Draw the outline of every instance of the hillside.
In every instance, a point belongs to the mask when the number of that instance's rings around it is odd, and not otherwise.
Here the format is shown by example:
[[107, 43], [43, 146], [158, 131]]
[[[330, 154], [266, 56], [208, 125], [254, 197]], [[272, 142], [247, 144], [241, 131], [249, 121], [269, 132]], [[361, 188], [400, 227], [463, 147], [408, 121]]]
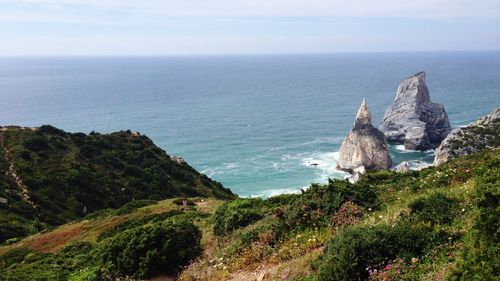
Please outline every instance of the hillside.
[[95, 211], [107, 208], [118, 208], [130, 201], [143, 199], [158, 200], [175, 197], [194, 196], [229, 199], [234, 197], [231, 191], [220, 184], [199, 173], [181, 159], [169, 156], [146, 136], [128, 131], [124, 131], [108, 134], [101, 134], [93, 132], [88, 135], [81, 133], [69, 133], [50, 126], [43, 126], [39, 128], [0, 127], [0, 243], [8, 239], [36, 233], [50, 226], [58, 225], [84, 216]]
[[492, 149], [500, 147], [500, 107], [497, 107], [494, 111], [487, 115], [480, 118], [476, 121], [464, 127], [455, 129], [447, 136], [436, 150], [435, 155], [434, 165], [439, 165], [451, 159], [461, 156], [467, 155], [487, 149]]
[[315, 184], [301, 194], [276, 196], [265, 200], [256, 198], [239, 199], [227, 201], [213, 199], [191, 198], [188, 207], [179, 206], [181, 200], [171, 199], [158, 202], [134, 201], [118, 209], [107, 209], [88, 215], [83, 219], [31, 236], [16, 243], [0, 247], [0, 280], [81, 280], [110, 280], [126, 276], [130, 279], [145, 279], [158, 276], [177, 278], [181, 280], [447, 280], [494, 280], [499, 272], [498, 207], [500, 196], [500, 151], [491, 150], [449, 161], [440, 166], [404, 174], [388, 171], [372, 172], [353, 185], [347, 181], [333, 180], [324, 185]]

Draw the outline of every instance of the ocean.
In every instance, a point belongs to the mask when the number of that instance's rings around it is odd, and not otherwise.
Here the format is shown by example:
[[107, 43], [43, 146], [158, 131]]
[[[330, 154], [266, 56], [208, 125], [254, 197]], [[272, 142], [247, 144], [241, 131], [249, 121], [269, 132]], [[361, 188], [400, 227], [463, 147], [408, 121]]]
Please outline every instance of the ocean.
[[[378, 125], [386, 108], [392, 103], [399, 83], [406, 77], [423, 70], [427, 72], [427, 81], [432, 100], [444, 104], [453, 127], [466, 125], [500, 105], [500, 52], [429, 52], [425, 53], [353, 53], [345, 54], [137, 57], [0, 57], [0, 125], [38, 126], [48, 124], [73, 132], [109, 132], [128, 129], [145, 134], [168, 153], [182, 157], [198, 170], [219, 181], [241, 196], [266, 196], [297, 191], [315, 182], [325, 182], [330, 178], [343, 178], [347, 175], [335, 169], [337, 153], [343, 139], [351, 127], [362, 98], [366, 97], [374, 118], [374, 125]], [[401, 146], [391, 145], [391, 155], [395, 164], [408, 160], [416, 167], [432, 163], [433, 151], [422, 152], [406, 151]]]

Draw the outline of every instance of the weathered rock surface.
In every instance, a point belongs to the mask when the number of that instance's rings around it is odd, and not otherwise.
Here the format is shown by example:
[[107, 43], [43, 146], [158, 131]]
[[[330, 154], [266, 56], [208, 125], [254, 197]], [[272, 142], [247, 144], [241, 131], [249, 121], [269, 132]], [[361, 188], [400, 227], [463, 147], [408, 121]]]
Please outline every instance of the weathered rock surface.
[[393, 103], [386, 111], [382, 122], [379, 128], [384, 134], [389, 142], [403, 143], [406, 149], [415, 150], [425, 150], [432, 149], [438, 146], [445, 137], [450, 133], [451, 129], [448, 117], [443, 105], [431, 102], [429, 92], [426, 83], [426, 77], [425, 72], [420, 72], [406, 79], [399, 85], [395, 99]]
[[403, 173], [406, 173], [410, 171], [410, 165], [408, 161], [405, 161], [397, 165], [393, 168], [390, 170]]
[[500, 147], [500, 107], [497, 107], [493, 112], [483, 117], [463, 128], [458, 128], [452, 131], [443, 141], [436, 151], [434, 161], [434, 165], [439, 165], [455, 157], [467, 155], [487, 149], [494, 149]]
[[371, 125], [371, 115], [365, 99], [362, 103], [358, 111], [354, 124], [348, 135], [344, 140], [340, 148], [337, 168], [352, 173], [357, 174], [361, 171], [368, 170], [375, 170], [388, 169], [391, 165], [391, 159], [388, 152], [388, 147], [382, 132]]

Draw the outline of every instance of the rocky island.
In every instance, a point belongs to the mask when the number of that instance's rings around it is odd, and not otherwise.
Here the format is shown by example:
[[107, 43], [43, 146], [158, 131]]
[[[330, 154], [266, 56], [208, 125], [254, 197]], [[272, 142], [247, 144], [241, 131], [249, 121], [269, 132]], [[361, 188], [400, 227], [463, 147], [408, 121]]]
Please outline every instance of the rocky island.
[[406, 79], [399, 85], [395, 99], [393, 103], [386, 111], [382, 122], [379, 128], [385, 135], [389, 142], [403, 143], [407, 150], [426, 150], [436, 148], [449, 133], [451, 129], [446, 111], [441, 104], [431, 102], [428, 88], [426, 84], [426, 76], [425, 72], [420, 72]]
[[371, 125], [371, 114], [369, 110], [365, 98], [363, 101], [357, 113], [356, 119], [353, 126], [348, 135], [344, 140], [340, 148], [337, 168], [355, 174], [360, 173], [364, 173], [364, 170], [377, 170], [388, 169], [391, 165], [391, 159], [388, 152], [388, 147], [382, 132]]

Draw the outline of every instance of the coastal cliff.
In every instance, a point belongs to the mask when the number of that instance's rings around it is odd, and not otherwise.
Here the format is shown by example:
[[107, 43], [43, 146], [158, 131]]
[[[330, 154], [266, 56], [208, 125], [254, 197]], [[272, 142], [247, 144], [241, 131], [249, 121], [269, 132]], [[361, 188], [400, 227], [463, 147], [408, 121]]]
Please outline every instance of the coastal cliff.
[[428, 88], [426, 84], [426, 76], [425, 72], [420, 72], [406, 79], [399, 85], [395, 99], [393, 103], [386, 111], [382, 122], [379, 128], [384, 134], [389, 142], [395, 142], [404, 144], [405, 148], [411, 150], [425, 150], [432, 149], [438, 146], [451, 130], [447, 114], [444, 108], [441, 104], [431, 102]]
[[357, 113], [356, 119], [353, 126], [348, 135], [344, 140], [339, 151], [339, 157], [337, 167], [338, 169], [354, 173], [358, 170], [362, 171], [367, 170], [377, 170], [388, 169], [391, 165], [391, 159], [388, 152], [388, 147], [384, 137], [383, 133], [371, 125], [371, 114], [365, 99], [364, 99]]
[[438, 166], [450, 159], [470, 154], [487, 149], [491, 149], [500, 147], [500, 107], [497, 107], [494, 111], [463, 128], [458, 128], [454, 130], [445, 138], [437, 149], [435, 153], [434, 165]]

